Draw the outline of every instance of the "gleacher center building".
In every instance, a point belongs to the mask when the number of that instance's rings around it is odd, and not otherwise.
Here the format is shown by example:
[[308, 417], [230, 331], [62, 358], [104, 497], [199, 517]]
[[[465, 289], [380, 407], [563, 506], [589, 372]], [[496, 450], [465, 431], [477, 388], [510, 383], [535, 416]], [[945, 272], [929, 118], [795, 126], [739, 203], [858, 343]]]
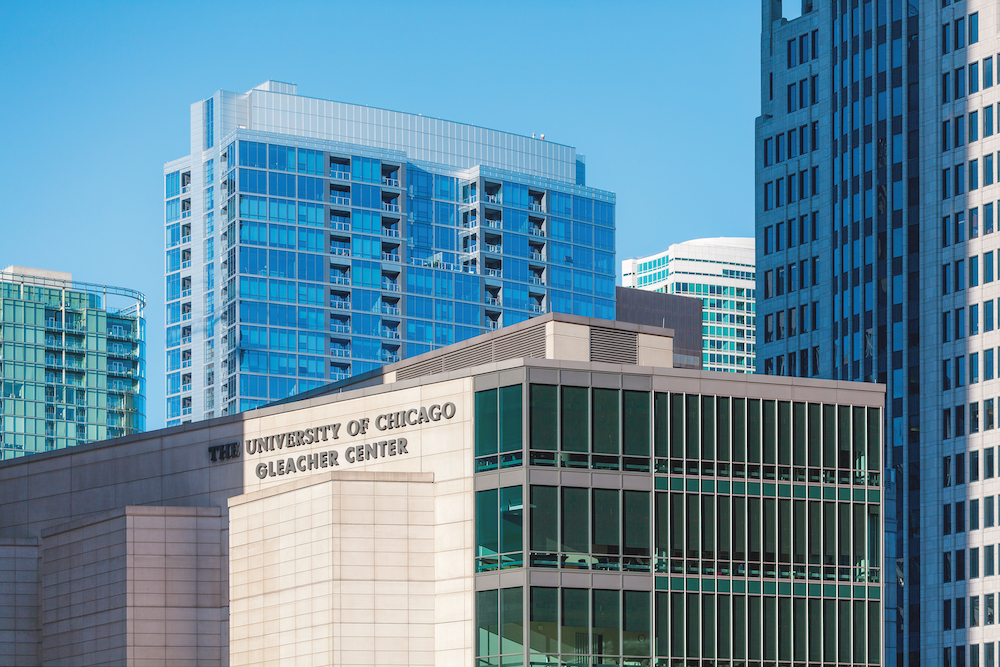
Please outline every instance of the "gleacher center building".
[[539, 665], [641, 665], [679, 667], [781, 667], [883, 664], [883, 385], [673, 369], [672, 330], [552, 313], [246, 413], [0, 462], [0, 665], [424, 665], [492, 667]]

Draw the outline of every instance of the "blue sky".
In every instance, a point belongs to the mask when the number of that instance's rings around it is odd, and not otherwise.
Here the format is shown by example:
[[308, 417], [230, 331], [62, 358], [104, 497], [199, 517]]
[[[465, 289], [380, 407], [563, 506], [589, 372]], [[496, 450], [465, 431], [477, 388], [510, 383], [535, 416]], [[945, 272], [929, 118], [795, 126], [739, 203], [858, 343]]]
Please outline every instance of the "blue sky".
[[75, 279], [135, 288], [147, 294], [148, 428], [163, 426], [163, 259], [162, 164], [189, 152], [189, 105], [220, 89], [244, 91], [270, 78], [297, 83], [300, 94], [423, 114], [524, 134], [545, 133], [547, 139], [574, 146], [586, 156], [588, 185], [617, 193], [617, 260], [664, 250], [670, 243], [701, 236], [753, 234], [753, 126], [759, 110], [760, 3], [750, 0], [631, 2], [413, 2], [0, 2], [0, 127], [5, 128], [0, 167], [0, 266], [15, 264], [73, 272]]

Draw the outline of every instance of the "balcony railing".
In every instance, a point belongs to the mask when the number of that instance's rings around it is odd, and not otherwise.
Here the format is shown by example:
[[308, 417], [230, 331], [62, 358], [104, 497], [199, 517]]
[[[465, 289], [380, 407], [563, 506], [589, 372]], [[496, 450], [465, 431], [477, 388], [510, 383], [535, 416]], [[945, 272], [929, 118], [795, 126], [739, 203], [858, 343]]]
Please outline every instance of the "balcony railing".
[[351, 375], [347, 372], [339, 371], [331, 371], [330, 376], [330, 380], [337, 381], [346, 379]]
[[383, 350], [380, 354], [380, 359], [382, 362], [391, 363], [398, 362], [400, 358], [399, 352], [390, 352]]
[[487, 227], [498, 229], [502, 228], [502, 219], [492, 219], [486, 218], [483, 224]]
[[350, 198], [348, 197], [336, 196], [331, 194], [330, 201], [331, 204], [346, 206], [350, 206]]
[[541, 237], [545, 237], [545, 233], [543, 229], [539, 227], [532, 227], [530, 230], [531, 235]]
[[400, 208], [398, 204], [395, 204], [387, 202], [382, 202], [381, 209], [390, 212], [396, 212], [396, 213], [400, 212]]
[[502, 246], [499, 244], [486, 244], [484, 249], [488, 252], [496, 254], [502, 254]]
[[500, 324], [499, 321], [486, 318], [485, 323], [485, 327], [490, 330], [495, 330], [500, 328]]
[[388, 227], [382, 227], [382, 235], [385, 236], [395, 238], [400, 238], [400, 232], [396, 229]]
[[347, 300], [331, 300], [330, 304], [332, 308], [336, 309], [347, 310], [351, 310], [351, 301]]
[[533, 260], [540, 261], [544, 261], [543, 253], [535, 251], [529, 253], [529, 258]]
[[398, 329], [387, 328], [383, 327], [380, 332], [380, 337], [388, 339], [400, 339], [400, 334]]
[[399, 283], [390, 281], [383, 281], [381, 287], [382, 290], [397, 292], [399, 292], [400, 288]]
[[380, 308], [380, 311], [382, 314], [398, 316], [400, 315], [400, 308], [397, 306], [393, 306], [383, 303]]
[[485, 275], [493, 277], [501, 277], [502, 275], [501, 269], [489, 268], [485, 268]]
[[349, 246], [346, 247], [342, 246], [331, 246], [330, 253], [334, 255], [345, 256], [351, 256], [351, 250]]
[[538, 285], [544, 285], [544, 283], [541, 277], [535, 276], [533, 276], [529, 278], [529, 284]]
[[500, 204], [501, 200], [500, 196], [496, 194], [486, 194], [484, 198], [484, 202], [495, 204]]
[[400, 255], [397, 253], [393, 253], [381, 252], [382, 261], [400, 262]]
[[478, 252], [479, 249], [477, 244], [473, 243], [468, 245], [462, 252], [464, 253], [471, 254]]
[[350, 222], [338, 221], [331, 220], [331, 228], [335, 230], [344, 231], [350, 231], [351, 227]]
[[351, 355], [350, 349], [338, 347], [333, 347], [335, 348], [331, 348], [331, 355], [335, 357], [350, 357]]
[[544, 313], [545, 311], [544, 306], [539, 304], [530, 304], [528, 308], [530, 312], [539, 313]]
[[543, 208], [541, 204], [536, 203], [533, 203], [529, 204], [529, 210], [539, 212], [543, 212]]
[[331, 274], [330, 281], [331, 283], [341, 285], [350, 285], [350, 277], [340, 274]]
[[330, 174], [331, 178], [348, 181], [352, 180], [351, 179], [351, 175], [349, 171], [335, 170], [331, 168]]
[[473, 204], [478, 203], [478, 194], [473, 194], [463, 199], [462, 204]]
[[400, 186], [400, 181], [397, 179], [382, 176], [382, 184], [392, 187], [399, 188]]
[[350, 326], [346, 324], [331, 324], [330, 328], [331, 332], [337, 333], [350, 334]]
[[191, 241], [191, 237], [192, 236], [188, 235], [186, 236], [182, 236], [181, 239], [181, 243], [183, 244], [192, 242]]
[[485, 300], [486, 305], [488, 305], [500, 307], [502, 304], [501, 299], [493, 297], [486, 297]]

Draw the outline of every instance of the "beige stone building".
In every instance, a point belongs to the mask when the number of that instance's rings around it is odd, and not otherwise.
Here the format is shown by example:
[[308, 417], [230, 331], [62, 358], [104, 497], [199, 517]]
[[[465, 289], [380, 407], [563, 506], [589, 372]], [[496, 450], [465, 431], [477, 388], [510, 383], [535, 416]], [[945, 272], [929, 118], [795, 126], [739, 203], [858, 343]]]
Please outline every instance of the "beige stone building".
[[[881, 385], [730, 375], [672, 368], [671, 331], [561, 315], [548, 315], [251, 412], [0, 463], [0, 665], [470, 665], [579, 664], [668, 665], [685, 656], [736, 666], [750, 660], [832, 658], [839, 663], [881, 664]], [[809, 537], [815, 520], [832, 531], [833, 541]]]

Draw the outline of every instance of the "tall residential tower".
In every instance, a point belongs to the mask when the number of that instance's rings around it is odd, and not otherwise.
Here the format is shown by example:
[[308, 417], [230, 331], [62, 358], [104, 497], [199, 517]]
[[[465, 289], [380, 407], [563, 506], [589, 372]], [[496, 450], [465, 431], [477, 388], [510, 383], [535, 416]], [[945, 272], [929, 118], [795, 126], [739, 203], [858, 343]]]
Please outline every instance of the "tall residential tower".
[[696, 239], [673, 244], [664, 252], [642, 258], [622, 260], [622, 286], [698, 298], [702, 300], [702, 369], [747, 373], [754, 372], [755, 326], [755, 261], [754, 238], [719, 238]]
[[803, 1], [801, 17], [784, 20], [778, 0], [763, 0], [761, 114], [756, 123], [757, 247], [763, 333], [757, 364], [759, 372], [888, 383], [886, 476], [887, 550], [886, 611], [886, 657], [897, 665], [995, 665], [999, 633], [995, 624], [995, 497], [1000, 491], [995, 475], [996, 327], [995, 224], [997, 121], [994, 61], [1000, 48], [996, 3], [976, 0]]
[[71, 274], [9, 265], [0, 272], [0, 455], [1, 460], [145, 431], [145, 296], [133, 290], [73, 281]]
[[585, 187], [585, 163], [572, 146], [418, 115], [298, 96], [295, 85], [269, 81], [244, 94], [221, 91], [191, 107], [191, 154], [165, 165], [167, 425], [242, 411], [549, 311], [614, 319], [614, 194]]

